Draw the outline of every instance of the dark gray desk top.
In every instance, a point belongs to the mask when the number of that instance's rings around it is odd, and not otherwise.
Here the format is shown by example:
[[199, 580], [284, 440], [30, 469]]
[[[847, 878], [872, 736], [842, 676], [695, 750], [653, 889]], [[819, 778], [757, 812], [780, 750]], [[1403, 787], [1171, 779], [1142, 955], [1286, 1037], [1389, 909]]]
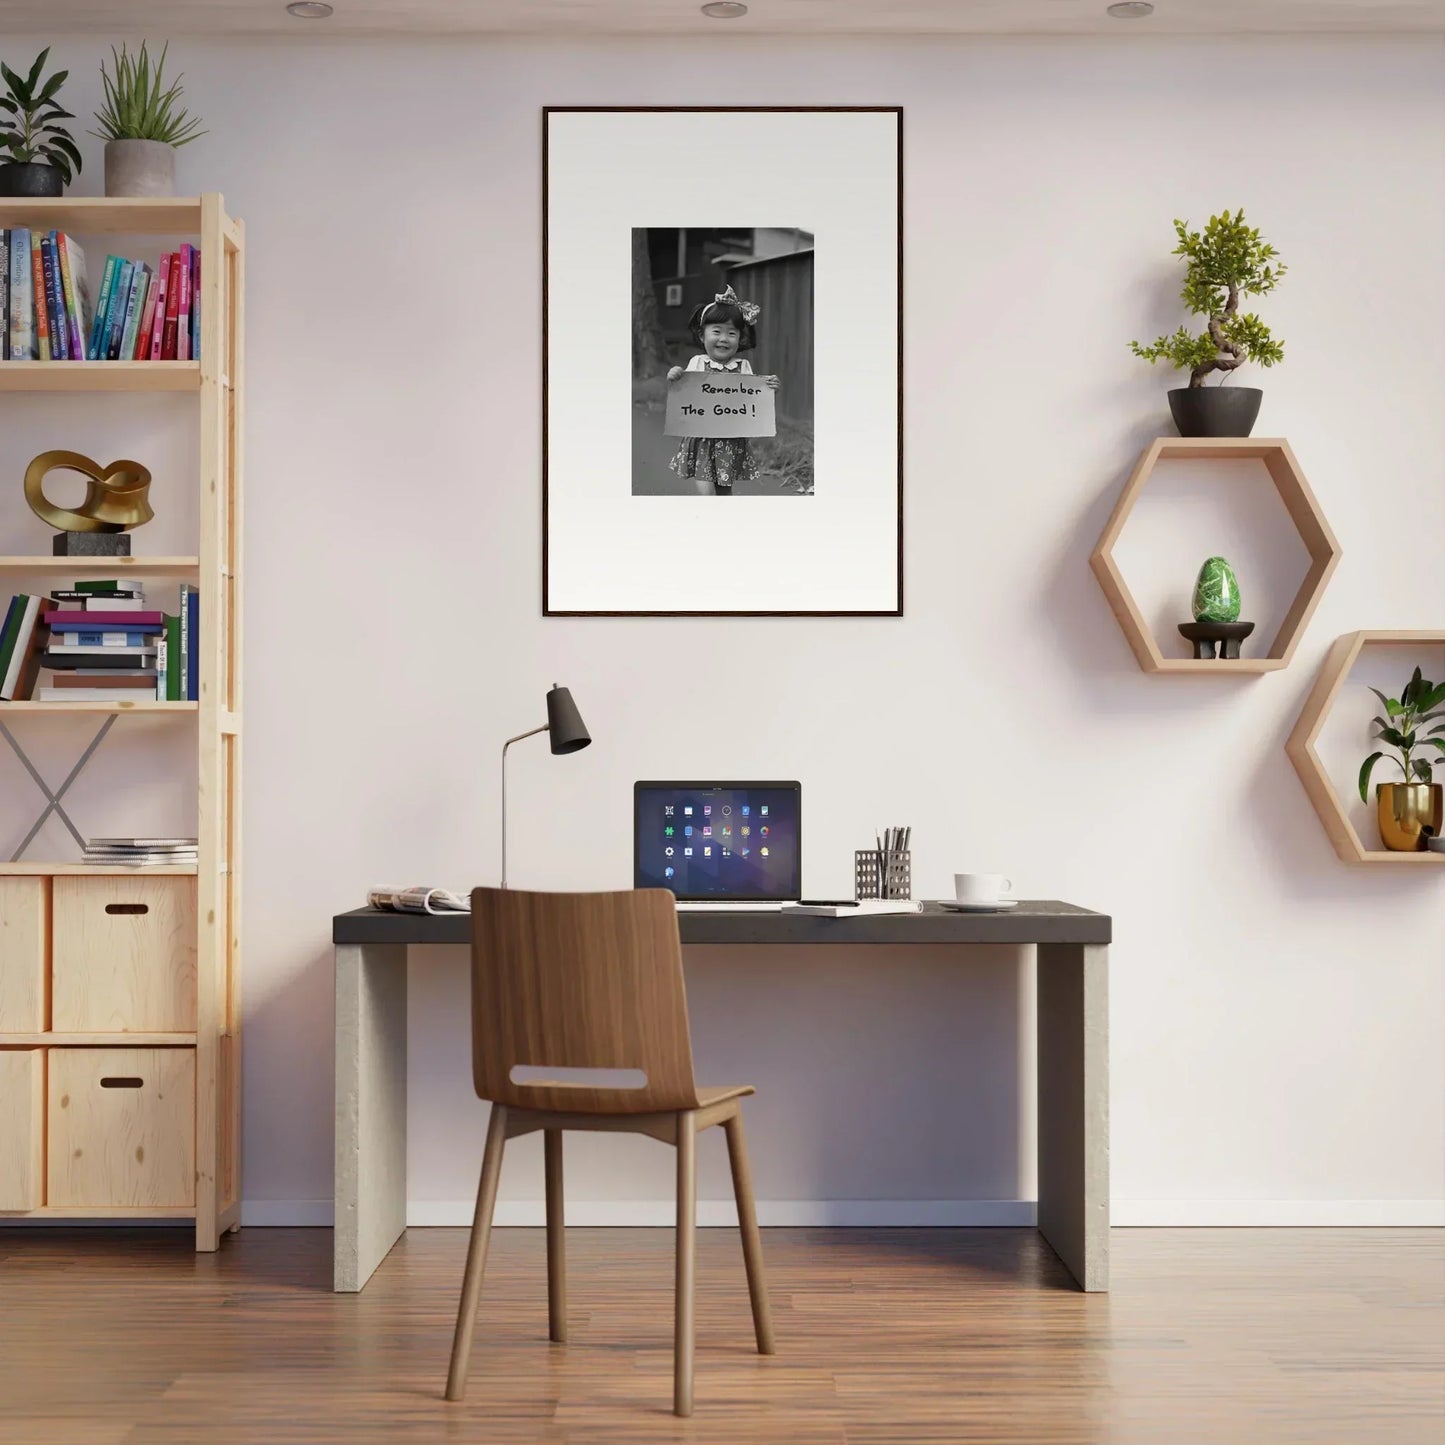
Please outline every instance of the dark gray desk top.
[[[920, 944], [983, 944], [1024, 945], [1042, 943], [1105, 944], [1111, 943], [1112, 921], [1109, 916], [1056, 900], [1022, 900], [1016, 909], [990, 914], [960, 914], [928, 906], [919, 914], [878, 915], [836, 919], [747, 910], [690, 912], [684, 907], [679, 910], [680, 933], [683, 944], [860, 944], [883, 945]], [[470, 915], [421, 915], [385, 912], [362, 908], [334, 916], [332, 941], [337, 944], [467, 944], [470, 940]]]

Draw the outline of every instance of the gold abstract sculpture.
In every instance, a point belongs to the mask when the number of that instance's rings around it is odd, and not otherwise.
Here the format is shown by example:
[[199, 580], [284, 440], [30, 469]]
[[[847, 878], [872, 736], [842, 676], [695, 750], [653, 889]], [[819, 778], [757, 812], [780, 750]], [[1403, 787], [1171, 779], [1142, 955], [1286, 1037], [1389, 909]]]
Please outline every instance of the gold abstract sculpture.
[[[51, 450], [36, 457], [25, 470], [24, 493], [29, 506], [44, 522], [64, 532], [111, 533], [125, 532], [154, 518], [147, 496], [152, 474], [132, 460], [121, 460], [104, 467], [82, 454], [65, 450]], [[86, 495], [79, 508], [72, 510], [59, 507], [48, 500], [43, 491], [45, 477], [54, 470], [72, 470], [86, 477]]]

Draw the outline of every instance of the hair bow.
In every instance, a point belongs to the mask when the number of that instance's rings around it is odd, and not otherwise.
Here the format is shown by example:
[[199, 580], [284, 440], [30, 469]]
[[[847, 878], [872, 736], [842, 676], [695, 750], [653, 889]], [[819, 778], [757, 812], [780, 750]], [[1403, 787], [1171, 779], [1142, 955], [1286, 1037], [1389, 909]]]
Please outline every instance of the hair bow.
[[746, 302], [739, 299], [730, 284], [723, 293], [715, 294], [714, 304], [725, 303], [731, 304], [737, 307], [745, 322], [751, 325], [755, 322], [760, 313], [761, 308], [759, 304], [754, 302]]

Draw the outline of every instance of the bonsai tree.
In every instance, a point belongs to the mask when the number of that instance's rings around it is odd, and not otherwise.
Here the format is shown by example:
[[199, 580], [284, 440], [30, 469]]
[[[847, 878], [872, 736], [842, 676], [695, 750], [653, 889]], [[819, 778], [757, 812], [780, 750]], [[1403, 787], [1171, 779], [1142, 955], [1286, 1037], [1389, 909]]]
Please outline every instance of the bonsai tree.
[[1191, 231], [1185, 221], [1174, 220], [1178, 243], [1172, 254], [1185, 257], [1187, 266], [1181, 297], [1191, 314], [1209, 317], [1204, 332], [1195, 335], [1185, 326], [1147, 346], [1135, 341], [1130, 344], [1133, 353], [1153, 363], [1161, 359], [1190, 372], [1190, 388], [1201, 387], [1210, 372], [1231, 373], [1249, 360], [1268, 367], [1282, 360], [1283, 349], [1256, 314], [1239, 312], [1241, 297], [1270, 293], [1288, 268], [1275, 262], [1276, 250], [1260, 238], [1259, 231], [1246, 225], [1243, 209], [1211, 217], [1203, 232]]
[[69, 131], [55, 122], [74, 118], [73, 114], [63, 109], [55, 97], [68, 76], [68, 70], [57, 71], [41, 84], [41, 75], [50, 50], [48, 46], [39, 54], [26, 76], [22, 77], [0, 62], [0, 71], [7, 89], [0, 96], [0, 160], [18, 164], [44, 164], [55, 169], [67, 185], [82, 168], [82, 159]]
[[[1413, 757], [1415, 749], [1432, 747], [1445, 754], [1445, 697], [1445, 682], [1437, 685], [1422, 677], [1418, 666], [1398, 699], [1390, 699], [1377, 689], [1371, 689], [1385, 707], [1385, 715], [1373, 718], [1376, 728], [1372, 738], [1386, 742], [1399, 755], [1395, 760], [1402, 770], [1404, 782], [1432, 783], [1434, 759]], [[1368, 786], [1374, 766], [1386, 753], [1378, 750], [1364, 761], [1359, 776], [1359, 790], [1362, 801], [1368, 802]], [[1420, 730], [1429, 722], [1437, 724], [1422, 738]]]
[[176, 106], [183, 92], [179, 77], [166, 88], [163, 76], [168, 44], [153, 64], [144, 40], [133, 57], [123, 43], [118, 54], [112, 46], [113, 67], [109, 71], [102, 61], [101, 72], [105, 100], [95, 117], [102, 129], [91, 133], [108, 142], [128, 139], [154, 141], [179, 148], [203, 134], [200, 121]]

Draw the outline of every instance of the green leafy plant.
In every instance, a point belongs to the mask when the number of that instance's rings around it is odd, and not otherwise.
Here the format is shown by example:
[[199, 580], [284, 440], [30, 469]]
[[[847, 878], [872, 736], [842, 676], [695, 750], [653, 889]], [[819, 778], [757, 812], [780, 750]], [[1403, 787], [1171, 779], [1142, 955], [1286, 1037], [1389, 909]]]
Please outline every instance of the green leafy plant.
[[1178, 368], [1190, 370], [1190, 388], [1202, 386], [1208, 373], [1223, 372], [1222, 380], [1248, 360], [1269, 368], [1283, 359], [1283, 348], [1256, 314], [1238, 312], [1241, 297], [1270, 293], [1288, 268], [1275, 262], [1277, 251], [1261, 239], [1259, 231], [1246, 225], [1243, 209], [1211, 217], [1203, 232], [1190, 231], [1186, 222], [1174, 220], [1178, 243], [1172, 254], [1185, 257], [1187, 266], [1181, 297], [1191, 314], [1209, 317], [1205, 330], [1197, 336], [1184, 326], [1146, 346], [1137, 341], [1130, 343], [1134, 354], [1150, 361], [1166, 360]]
[[[1413, 757], [1415, 749], [1432, 747], [1445, 754], [1445, 697], [1445, 683], [1435, 684], [1423, 678], [1418, 666], [1398, 699], [1390, 699], [1377, 689], [1371, 689], [1385, 707], [1385, 715], [1373, 718], [1376, 730], [1371, 737], [1385, 742], [1400, 755], [1394, 760], [1402, 769], [1405, 782], [1433, 782], [1433, 759]], [[1359, 790], [1362, 801], [1368, 801], [1368, 785], [1375, 764], [1387, 754], [1378, 750], [1364, 761], [1359, 776]], [[1422, 736], [1421, 729], [1430, 722], [1437, 724]]]
[[0, 62], [0, 70], [6, 89], [0, 97], [0, 159], [19, 164], [46, 164], [57, 170], [67, 185], [82, 168], [82, 159], [69, 131], [56, 122], [74, 118], [73, 114], [62, 108], [55, 97], [68, 76], [68, 70], [56, 71], [42, 83], [41, 75], [50, 50], [47, 46], [37, 57], [26, 76], [22, 77]]
[[178, 148], [206, 133], [200, 129], [201, 121], [176, 107], [183, 93], [179, 76], [167, 89], [163, 76], [168, 44], [153, 67], [144, 41], [133, 57], [123, 43], [119, 53], [112, 47], [113, 71], [102, 62], [101, 73], [105, 97], [103, 108], [95, 113], [102, 130], [91, 133], [106, 141], [128, 139], [156, 141]]

